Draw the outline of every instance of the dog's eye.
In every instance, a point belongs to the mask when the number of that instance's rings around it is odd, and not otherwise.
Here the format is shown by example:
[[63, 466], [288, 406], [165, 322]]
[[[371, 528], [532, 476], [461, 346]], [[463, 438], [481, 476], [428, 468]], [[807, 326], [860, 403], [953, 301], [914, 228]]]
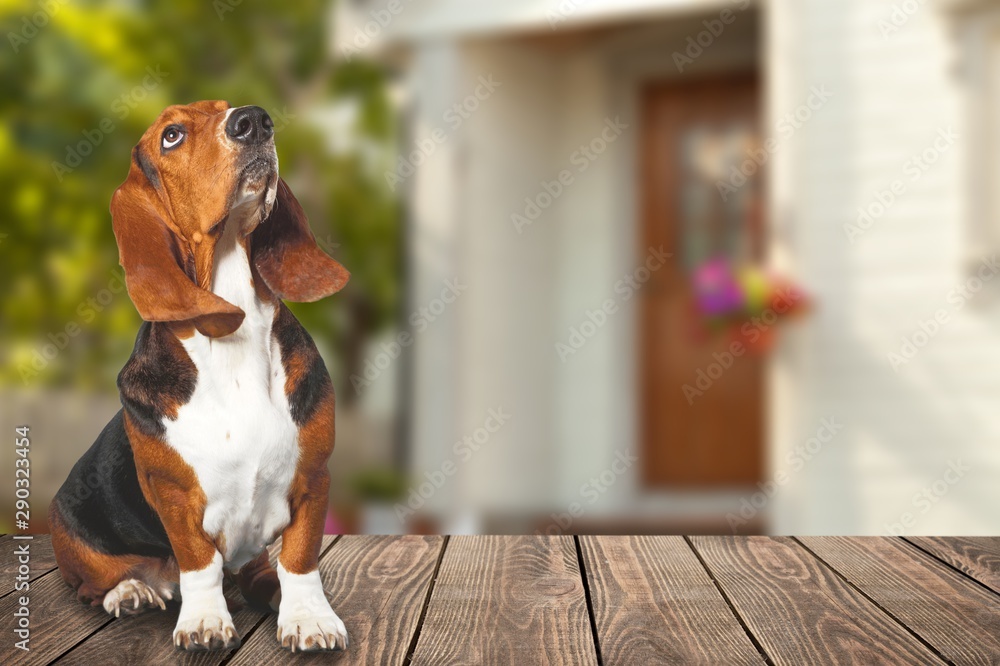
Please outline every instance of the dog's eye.
[[162, 146], [166, 149], [172, 148], [182, 142], [185, 136], [183, 129], [175, 126], [172, 126], [165, 129], [162, 136]]

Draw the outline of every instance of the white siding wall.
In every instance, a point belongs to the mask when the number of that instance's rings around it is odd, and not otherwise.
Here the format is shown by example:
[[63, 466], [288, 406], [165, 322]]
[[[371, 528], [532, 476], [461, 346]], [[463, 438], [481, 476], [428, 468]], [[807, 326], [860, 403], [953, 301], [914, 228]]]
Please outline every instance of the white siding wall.
[[[416, 312], [420, 307], [428, 307], [440, 294], [446, 280], [459, 277], [458, 254], [458, 230], [459, 224], [458, 141], [451, 140], [440, 145], [404, 186], [410, 191], [411, 236], [410, 245], [412, 306]], [[414, 470], [438, 470], [448, 454], [452, 439], [458, 436], [456, 425], [456, 389], [454, 381], [460, 359], [454, 353], [457, 336], [456, 312], [454, 306], [444, 312], [422, 332], [413, 332], [412, 438]], [[426, 43], [416, 51], [410, 72], [410, 86], [414, 92], [412, 125], [403, 152], [410, 152], [415, 141], [425, 139], [443, 123], [442, 117], [454, 96], [459, 77], [458, 48], [447, 42]], [[451, 486], [431, 497], [430, 506], [447, 506], [455, 488]]]
[[[459, 471], [443, 490], [428, 503], [438, 513], [462, 522], [452, 529], [476, 529], [470, 513], [525, 511], [551, 501], [553, 460], [552, 429], [551, 347], [543, 342], [551, 336], [553, 231], [543, 223], [519, 236], [510, 222], [510, 214], [523, 208], [524, 196], [534, 196], [541, 178], [548, 177], [554, 138], [561, 120], [555, 111], [557, 81], [542, 59], [525, 50], [487, 44], [450, 45], [446, 63], [431, 63], [427, 54], [444, 47], [421, 46], [417, 81], [421, 122], [416, 138], [441, 125], [448, 130], [441, 154], [434, 154], [415, 176], [415, 239], [417, 256], [418, 306], [435, 297], [444, 278], [456, 277], [467, 289], [441, 318], [416, 337], [415, 400], [415, 470], [437, 470], [447, 460], [457, 463]], [[502, 408], [510, 418], [468, 461], [454, 454], [453, 444], [483, 426], [490, 409]], [[443, 116], [446, 110], [479, 88], [481, 76], [500, 84], [454, 131]]]
[[468, 92], [475, 88], [480, 76], [491, 76], [502, 86], [471, 116], [463, 149], [462, 238], [461, 263], [469, 282], [469, 298], [460, 302], [461, 334], [460, 399], [462, 403], [462, 433], [469, 433], [482, 425], [488, 409], [503, 406], [511, 418], [463, 469], [464, 494], [475, 507], [497, 511], [525, 511], [551, 501], [551, 471], [555, 465], [553, 446], [553, 399], [550, 350], [542, 341], [549, 335], [554, 294], [551, 273], [554, 235], [545, 224], [537, 224], [519, 235], [510, 221], [512, 212], [524, 210], [523, 197], [534, 196], [540, 180], [548, 176], [559, 124], [556, 71], [528, 46], [514, 49], [486, 42], [463, 49], [464, 79]]
[[[774, 161], [777, 253], [815, 295], [818, 307], [801, 331], [791, 339], [776, 363], [774, 384], [775, 466], [783, 467], [786, 453], [812, 436], [823, 417], [836, 416], [845, 427], [791, 482], [777, 500], [776, 531], [803, 533], [883, 533], [906, 512], [914, 518], [908, 533], [983, 533], [996, 531], [1000, 465], [1000, 380], [1000, 319], [995, 305], [968, 305], [957, 313], [948, 292], [965, 281], [962, 167], [966, 150], [976, 148], [976, 138], [965, 135], [914, 183], [904, 166], [909, 158], [932, 146], [940, 128], [963, 132], [947, 25], [933, 3], [927, 3], [897, 31], [883, 38], [878, 21], [890, 18], [891, 3], [778, 0], [771, 3], [769, 70], [773, 81], [772, 114], [782, 116], [804, 101], [813, 85], [826, 85], [836, 96], [799, 131]], [[886, 357], [940, 308], [950, 312], [950, 321], [911, 362], [894, 371]], [[908, 188], [873, 226], [851, 244], [842, 227], [897, 178]], [[951, 461], [959, 458], [971, 469], [938, 500], [916, 500], [914, 496], [944, 476]]]

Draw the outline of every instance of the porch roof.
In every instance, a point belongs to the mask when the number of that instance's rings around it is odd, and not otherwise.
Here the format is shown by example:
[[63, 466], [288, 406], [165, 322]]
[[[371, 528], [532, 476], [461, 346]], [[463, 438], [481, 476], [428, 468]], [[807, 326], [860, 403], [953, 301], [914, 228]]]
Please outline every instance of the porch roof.
[[[385, 28], [383, 39], [388, 46], [437, 38], [466, 38], [480, 36], [491, 36], [508, 33], [584, 29], [593, 26], [653, 17], [665, 17], [732, 8], [737, 11], [743, 3], [732, 0], [563, 0], [559, 2], [551, 0], [507, 0], [501, 3], [488, 0], [442, 0], [433, 3], [417, 4], [402, 0], [402, 9]], [[756, 0], [746, 0], [753, 5]]]

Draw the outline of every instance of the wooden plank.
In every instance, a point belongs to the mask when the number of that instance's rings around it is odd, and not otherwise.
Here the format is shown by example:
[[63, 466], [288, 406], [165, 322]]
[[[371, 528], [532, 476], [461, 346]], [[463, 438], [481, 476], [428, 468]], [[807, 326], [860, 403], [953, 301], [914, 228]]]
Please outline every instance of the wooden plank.
[[51, 571], [30, 584], [30, 588], [26, 594], [29, 598], [30, 652], [12, 648], [17, 623], [13, 613], [19, 606], [19, 598], [26, 595], [20, 591], [0, 599], [0, 633], [7, 642], [3, 647], [3, 663], [7, 666], [19, 664], [46, 664], [112, 620], [103, 608], [86, 605], [78, 601], [75, 593], [62, 579], [57, 571]]
[[597, 664], [596, 654], [574, 540], [570, 537], [522, 536], [458, 536], [451, 539], [445, 553], [412, 660], [412, 664]]
[[16, 582], [15, 578], [20, 564], [18, 550], [24, 543], [29, 545], [29, 582], [55, 569], [56, 563], [49, 535], [34, 535], [32, 539], [14, 539], [13, 535], [6, 535], [0, 538], [0, 598], [14, 591]]
[[[166, 664], [179, 664], [207, 666], [217, 664], [232, 651], [190, 652], [179, 650], [173, 644], [172, 636], [180, 608], [179, 604], [168, 603], [166, 611], [155, 609], [133, 616], [123, 616], [114, 620], [106, 627], [67, 654], [59, 663], [70, 665], [110, 664], [114, 663], [151, 665]], [[237, 631], [243, 636], [263, 619], [265, 614], [243, 607], [232, 612], [232, 618]], [[235, 586], [227, 582], [225, 588], [227, 599], [237, 603], [241, 601], [240, 593]]]
[[[189, 652], [178, 650], [173, 644], [173, 632], [181, 606], [169, 601], [166, 611], [152, 610], [133, 616], [122, 616], [75, 648], [61, 659], [60, 664], [79, 665], [110, 663], [121, 663], [150, 665], [169, 664], [181, 664], [206, 666], [219, 663], [235, 651]], [[233, 621], [239, 634], [244, 637], [265, 618], [265, 614], [247, 608], [237, 588], [227, 580], [224, 587], [227, 598], [231, 603]], [[280, 550], [280, 539], [269, 550], [272, 564], [276, 563], [276, 558]], [[329, 546], [336, 537], [325, 536], [324, 548]]]
[[348, 629], [350, 644], [347, 650], [334, 656], [329, 653], [292, 653], [281, 648], [276, 639], [276, 616], [270, 616], [235, 655], [231, 665], [328, 663], [335, 659], [337, 664], [403, 664], [419, 619], [444, 540], [438, 536], [344, 536], [320, 561], [320, 570], [325, 589], [333, 607]]
[[882, 538], [816, 537], [802, 539], [803, 543], [886, 610], [891, 613], [938, 650], [944, 657], [956, 664], [1000, 664], [1000, 597], [898, 539]]
[[1000, 594], [1000, 538], [996, 537], [908, 537], [909, 541], [938, 557]]
[[678, 536], [604, 536], [600, 537], [580, 537], [580, 544], [589, 584], [601, 655], [605, 665], [669, 663], [678, 664], [764, 664], [763, 657], [750, 640], [709, 576], [683, 538]]
[[842, 664], [846, 663], [915, 664], [941, 663], [940, 659], [902, 627], [794, 541], [784, 538], [726, 536], [722, 537], [691, 537], [695, 548], [743, 621], [775, 664]]

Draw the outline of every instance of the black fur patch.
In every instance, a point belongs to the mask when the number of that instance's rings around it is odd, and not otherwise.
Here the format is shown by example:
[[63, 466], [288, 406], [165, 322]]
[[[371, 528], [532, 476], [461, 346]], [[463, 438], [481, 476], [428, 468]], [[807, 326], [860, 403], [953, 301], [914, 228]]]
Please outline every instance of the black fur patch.
[[150, 184], [155, 188], [160, 189], [160, 180], [157, 172], [155, 168], [138, 145], [136, 145], [131, 153], [134, 161], [146, 177]]
[[164, 324], [144, 322], [139, 329], [133, 353], [118, 376], [118, 386], [123, 406], [135, 426], [147, 436], [162, 438], [166, 431], [161, 421], [172, 406], [178, 406], [188, 403], [195, 389], [197, 370], [179, 341]]
[[301, 426], [312, 417], [318, 404], [333, 392], [333, 388], [329, 375], [322, 359], [311, 337], [285, 305], [280, 303], [272, 328], [272, 335], [277, 342], [281, 351], [282, 363], [287, 376], [291, 374], [290, 366], [304, 364], [307, 369], [302, 375], [288, 397], [291, 415], [296, 425]]
[[69, 532], [101, 552], [113, 555], [137, 554], [142, 556], [167, 557], [173, 554], [165, 530], [158, 516], [145, 499], [139, 485], [132, 450], [124, 429], [123, 413], [121, 409], [111, 420], [90, 448], [75, 465], [55, 497], [60, 517]]

